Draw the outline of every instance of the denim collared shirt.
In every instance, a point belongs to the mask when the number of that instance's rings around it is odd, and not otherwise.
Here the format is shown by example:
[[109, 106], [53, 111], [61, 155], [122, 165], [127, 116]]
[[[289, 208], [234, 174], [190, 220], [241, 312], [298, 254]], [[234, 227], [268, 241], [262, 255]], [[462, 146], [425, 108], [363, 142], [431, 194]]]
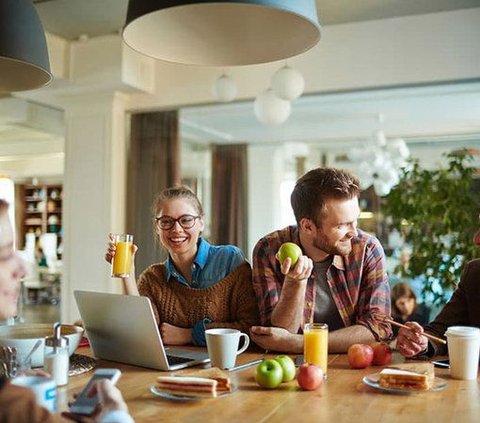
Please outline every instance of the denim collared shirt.
[[199, 237], [197, 254], [192, 265], [191, 274], [192, 278], [189, 284], [181, 273], [176, 269], [169, 255], [166, 261], [166, 272], [167, 280], [173, 278], [179, 282], [190, 287], [199, 289], [208, 288], [225, 277], [232, 272], [241, 264], [245, 261], [242, 251], [237, 247], [230, 245], [215, 246], [210, 244], [202, 238]]
[[[242, 251], [237, 247], [230, 245], [215, 246], [210, 244], [201, 237], [198, 242], [196, 256], [192, 265], [191, 274], [192, 278], [190, 284], [175, 267], [173, 262], [169, 256], [166, 261], [166, 276], [168, 281], [175, 282], [198, 289], [204, 289], [209, 287], [221, 280], [236, 269], [241, 264], [245, 261]], [[206, 346], [205, 332], [206, 328], [206, 324], [213, 321], [206, 316], [205, 318], [194, 325], [192, 329], [192, 338], [195, 345]]]

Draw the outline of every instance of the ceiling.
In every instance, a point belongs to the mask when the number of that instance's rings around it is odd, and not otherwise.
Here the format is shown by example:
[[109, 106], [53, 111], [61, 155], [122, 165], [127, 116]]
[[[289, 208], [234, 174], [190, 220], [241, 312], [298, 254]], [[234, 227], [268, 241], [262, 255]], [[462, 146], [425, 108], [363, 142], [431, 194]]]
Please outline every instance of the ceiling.
[[[120, 31], [124, 24], [128, 4], [128, 0], [33, 0], [36, 6], [45, 29], [47, 31], [67, 39], [73, 40], [85, 35], [91, 37], [112, 33]], [[476, 7], [480, 7], [480, 0], [316, 0], [317, 11], [321, 25], [330, 25], [403, 16], [431, 13]]]
[[[400, 136], [411, 142], [430, 140], [433, 133], [451, 133], [468, 140], [474, 135], [478, 141], [480, 108], [480, 81], [461, 84], [367, 91], [363, 92], [303, 96], [294, 103], [291, 116], [285, 124], [278, 128], [269, 128], [258, 123], [254, 116], [252, 101], [181, 109], [181, 134], [184, 139], [197, 143], [229, 143], [250, 142], [254, 143], [293, 142], [313, 143], [334, 149], [349, 143], [358, 143], [379, 129], [384, 130], [388, 138]], [[120, 32], [124, 23], [128, 0], [32, 0], [35, 4], [46, 31], [70, 40]], [[317, 0], [317, 10], [322, 26], [462, 9], [480, 6], [479, 0]], [[32, 124], [32, 113], [24, 110], [21, 104], [3, 106], [0, 103], [0, 161], [7, 156], [15, 157], [33, 151], [40, 153], [43, 143], [45, 152], [51, 154], [64, 148], [59, 136], [61, 114], [55, 114], [55, 131], [37, 120]], [[21, 110], [13, 119], [3, 119], [4, 114], [11, 115], [16, 106]], [[52, 117], [53, 111], [48, 110], [40, 114]], [[40, 109], [34, 108], [37, 115]], [[29, 142], [36, 146], [32, 149]]]

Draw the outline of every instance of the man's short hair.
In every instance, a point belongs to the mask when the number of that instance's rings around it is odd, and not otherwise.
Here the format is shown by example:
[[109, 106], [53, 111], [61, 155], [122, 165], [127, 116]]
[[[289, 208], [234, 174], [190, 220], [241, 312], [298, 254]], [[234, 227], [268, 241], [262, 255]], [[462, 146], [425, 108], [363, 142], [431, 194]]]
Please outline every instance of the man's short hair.
[[317, 168], [308, 172], [297, 181], [291, 196], [291, 205], [298, 225], [303, 218], [311, 219], [316, 226], [320, 226], [320, 219], [325, 209], [325, 204], [327, 200], [333, 199], [348, 200], [359, 196], [360, 192], [360, 187], [358, 178], [349, 172], [345, 170], [333, 168]]

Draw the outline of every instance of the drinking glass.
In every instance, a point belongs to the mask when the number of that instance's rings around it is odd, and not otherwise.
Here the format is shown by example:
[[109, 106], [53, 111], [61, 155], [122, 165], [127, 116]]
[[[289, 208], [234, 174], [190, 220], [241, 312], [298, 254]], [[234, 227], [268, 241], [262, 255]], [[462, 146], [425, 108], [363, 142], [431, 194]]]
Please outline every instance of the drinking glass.
[[327, 376], [328, 354], [328, 325], [324, 323], [309, 323], [304, 326], [304, 363], [314, 364], [320, 367], [323, 371], [325, 377]]

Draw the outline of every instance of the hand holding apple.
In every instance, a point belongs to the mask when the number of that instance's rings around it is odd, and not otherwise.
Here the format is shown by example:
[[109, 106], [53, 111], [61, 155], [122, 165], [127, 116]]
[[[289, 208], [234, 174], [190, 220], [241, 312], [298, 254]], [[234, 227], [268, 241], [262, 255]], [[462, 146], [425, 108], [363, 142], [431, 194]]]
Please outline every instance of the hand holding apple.
[[315, 365], [306, 363], [300, 366], [297, 378], [298, 385], [304, 390], [314, 390], [318, 388], [322, 384], [324, 377], [322, 369]]
[[377, 342], [371, 345], [373, 350], [373, 365], [380, 366], [384, 366], [388, 364], [392, 361], [392, 351], [388, 344], [379, 342]]
[[259, 364], [256, 369], [255, 379], [258, 384], [262, 387], [266, 388], [271, 389], [278, 387], [282, 382], [283, 376], [283, 372], [281, 364], [277, 361], [273, 359], [266, 359]]
[[281, 245], [278, 251], [277, 256], [280, 263], [283, 264], [286, 258], [290, 258], [291, 262], [291, 267], [294, 267], [300, 256], [302, 256], [302, 251], [300, 247], [296, 244], [291, 242], [286, 242]]
[[374, 354], [373, 348], [369, 345], [363, 344], [353, 344], [348, 348], [347, 355], [348, 361], [351, 367], [355, 369], [362, 369], [367, 367], [371, 365], [373, 360]]

